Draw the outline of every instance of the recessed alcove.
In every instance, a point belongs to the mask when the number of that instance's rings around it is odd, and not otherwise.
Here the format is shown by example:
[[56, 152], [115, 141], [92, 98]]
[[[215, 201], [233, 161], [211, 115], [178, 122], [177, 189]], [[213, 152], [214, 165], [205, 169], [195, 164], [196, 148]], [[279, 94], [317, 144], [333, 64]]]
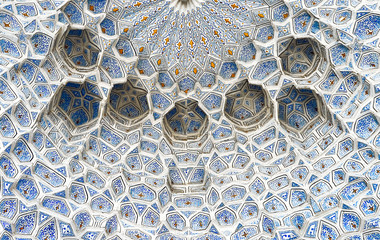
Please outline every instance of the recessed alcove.
[[321, 53], [322, 49], [316, 41], [310, 38], [300, 38], [298, 39], [294, 38], [289, 40], [288, 44], [284, 50], [280, 54], [282, 69], [285, 74], [294, 77], [298, 78], [307, 77], [311, 75], [317, 68], [322, 58]]
[[69, 82], [62, 88], [57, 96], [56, 101], [56, 105], [66, 116], [66, 120], [68, 120], [76, 127], [82, 126], [88, 124], [92, 122], [99, 117], [101, 94], [99, 89], [95, 84], [87, 82], [79, 83]]
[[82, 29], [68, 28], [63, 35], [63, 39], [58, 45], [60, 56], [65, 61], [67, 65], [74, 69], [81, 72], [85, 72], [93, 70], [97, 66], [101, 49], [98, 43], [98, 39], [97, 35], [88, 29]]
[[327, 119], [328, 110], [323, 104], [321, 97], [311, 90], [307, 89], [298, 89], [294, 86], [288, 86], [282, 88], [277, 98], [278, 106], [278, 118], [281, 125], [291, 133], [292, 133], [296, 136], [300, 136], [311, 129], [320, 124]]
[[186, 99], [175, 103], [175, 105], [170, 111], [166, 113], [163, 120], [165, 132], [172, 138], [175, 140], [185, 141], [188, 140], [194, 140], [200, 138], [205, 132], [208, 125], [208, 117], [206, 113], [198, 105], [198, 101], [190, 99]]
[[143, 120], [147, 116], [149, 112], [149, 106], [147, 96], [147, 91], [137, 79], [133, 79], [129, 78], [126, 83], [119, 84], [115, 84], [112, 89], [110, 93], [109, 98], [108, 111], [111, 117], [121, 124], [128, 127], [137, 124]]
[[272, 105], [270, 101], [269, 97], [262, 87], [258, 85], [250, 84], [248, 80], [244, 80], [234, 85], [226, 94], [226, 99], [224, 108], [224, 112], [226, 116], [230, 121], [234, 123], [237, 128], [244, 131], [248, 131], [256, 129], [260, 125], [264, 124], [272, 118]]

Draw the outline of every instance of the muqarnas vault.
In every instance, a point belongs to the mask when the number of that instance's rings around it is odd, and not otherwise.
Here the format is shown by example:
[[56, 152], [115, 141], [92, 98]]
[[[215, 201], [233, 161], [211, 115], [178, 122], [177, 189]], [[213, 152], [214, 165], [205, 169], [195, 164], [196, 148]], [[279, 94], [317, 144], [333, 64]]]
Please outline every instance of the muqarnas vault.
[[25, 0], [27, 1], [0, 1], [0, 240], [56, 239], [113, 240], [124, 239], [147, 240], [238, 240], [249, 239], [272, 240], [314, 239], [380, 240], [380, 191], [378, 186], [380, 174], [379, 150], [380, 84], [379, 57], [380, 2], [376, 0], [111, 0]]

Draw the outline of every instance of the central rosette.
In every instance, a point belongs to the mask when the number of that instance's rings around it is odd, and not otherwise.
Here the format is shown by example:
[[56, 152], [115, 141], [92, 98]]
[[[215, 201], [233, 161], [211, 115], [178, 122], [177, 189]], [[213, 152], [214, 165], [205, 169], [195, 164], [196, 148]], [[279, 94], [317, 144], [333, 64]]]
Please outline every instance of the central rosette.
[[204, 1], [202, 0], [171, 0], [171, 4], [169, 4], [177, 10], [181, 11], [185, 11], [189, 10], [194, 9], [199, 6], [201, 6], [201, 3]]

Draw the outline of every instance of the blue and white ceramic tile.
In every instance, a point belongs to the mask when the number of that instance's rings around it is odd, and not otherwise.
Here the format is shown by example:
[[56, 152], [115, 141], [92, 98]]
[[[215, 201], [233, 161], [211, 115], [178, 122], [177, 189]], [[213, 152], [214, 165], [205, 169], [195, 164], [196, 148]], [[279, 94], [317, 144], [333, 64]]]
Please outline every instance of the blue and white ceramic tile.
[[142, 240], [228, 240], [256, 239], [265, 240], [315, 239], [326, 240], [380, 240], [380, 234], [380, 69], [380, 2], [376, 0], [55, 0], [34, 0], [14, 1], [2, 0], [0, 6], [0, 240], [56, 240], [60, 239], [111, 240], [131, 239]]

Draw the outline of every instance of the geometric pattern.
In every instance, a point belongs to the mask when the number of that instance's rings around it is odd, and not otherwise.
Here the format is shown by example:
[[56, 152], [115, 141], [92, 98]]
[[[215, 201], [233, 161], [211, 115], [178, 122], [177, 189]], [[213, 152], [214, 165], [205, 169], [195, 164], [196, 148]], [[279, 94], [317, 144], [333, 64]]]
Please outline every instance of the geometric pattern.
[[379, 66], [380, 6], [377, 0], [140, 0], [27, 0], [23, 1], [0, 1], [0, 239], [65, 239], [206, 240], [274, 239], [369, 240], [380, 239], [380, 160], [380, 81]]

